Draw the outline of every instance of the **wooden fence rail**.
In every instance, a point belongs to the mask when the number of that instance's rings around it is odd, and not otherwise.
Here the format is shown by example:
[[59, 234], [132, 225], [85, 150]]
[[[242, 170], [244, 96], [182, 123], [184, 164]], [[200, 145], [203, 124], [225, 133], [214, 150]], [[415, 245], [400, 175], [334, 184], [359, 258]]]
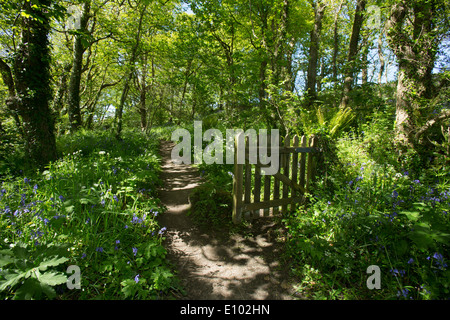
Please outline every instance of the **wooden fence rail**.
[[291, 139], [288, 134], [282, 142], [281, 137], [278, 149], [268, 146], [268, 155], [278, 151], [279, 163], [279, 171], [272, 175], [262, 175], [261, 170], [269, 165], [262, 165], [259, 160], [253, 165], [250, 161], [248, 137], [245, 137], [245, 163], [238, 163], [238, 150], [242, 150], [239, 144], [243, 141], [239, 134], [235, 139], [235, 155], [233, 181], [233, 209], [232, 218], [234, 223], [239, 223], [243, 219], [251, 219], [270, 216], [280, 213], [286, 213], [289, 209], [293, 210], [296, 203], [304, 202], [305, 195], [309, 190], [314, 175], [315, 163], [315, 153], [319, 151], [317, 147], [317, 137], [313, 136], [308, 139], [305, 135], [300, 138], [296, 135]]

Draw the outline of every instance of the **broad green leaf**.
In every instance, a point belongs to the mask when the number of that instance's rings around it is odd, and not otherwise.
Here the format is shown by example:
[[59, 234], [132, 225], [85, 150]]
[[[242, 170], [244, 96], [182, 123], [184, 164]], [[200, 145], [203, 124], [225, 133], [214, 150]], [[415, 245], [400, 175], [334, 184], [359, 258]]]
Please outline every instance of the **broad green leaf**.
[[123, 281], [122, 280], [121, 284], [123, 287], [121, 290], [122, 292], [125, 296], [127, 298], [134, 295], [137, 291], [137, 287], [136, 282], [132, 279], [128, 279]]
[[12, 249], [16, 258], [21, 259], [28, 259], [29, 257], [29, 253], [27, 249], [21, 245], [17, 245]]
[[40, 264], [38, 268], [40, 269], [38, 270], [44, 271], [49, 267], [56, 266], [61, 264], [69, 260], [68, 258], [64, 257], [57, 257], [47, 260], [45, 260], [42, 262]]
[[56, 291], [50, 286], [44, 283], [40, 283], [41, 288], [42, 292], [46, 294], [49, 299], [53, 299], [56, 295]]
[[26, 276], [27, 272], [25, 271], [26, 272], [16, 273], [11, 273], [4, 275], [6, 280], [2, 281], [0, 281], [0, 291], [2, 291], [6, 289], [9, 286], [13, 287], [15, 285], [23, 278]]
[[35, 278], [29, 278], [15, 291], [14, 300], [26, 300], [39, 299], [41, 295], [41, 287], [39, 281]]
[[39, 279], [41, 283], [53, 286], [65, 283], [67, 282], [67, 276], [61, 273], [53, 272], [47, 272], [43, 274], [42, 274]]
[[14, 257], [13, 257], [9, 255], [0, 254], [0, 268], [1, 268], [9, 264], [14, 262], [15, 261]]
[[405, 211], [400, 213], [401, 214], [405, 215], [410, 221], [415, 222], [420, 218], [421, 218], [421, 215], [419, 211]]

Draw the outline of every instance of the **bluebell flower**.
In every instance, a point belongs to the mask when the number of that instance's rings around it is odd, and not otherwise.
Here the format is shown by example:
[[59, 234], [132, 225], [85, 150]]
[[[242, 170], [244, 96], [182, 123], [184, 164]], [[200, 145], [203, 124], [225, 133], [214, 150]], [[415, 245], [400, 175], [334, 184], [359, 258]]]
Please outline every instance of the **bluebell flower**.
[[83, 253], [81, 257], [83, 260], [86, 256], [86, 253]]
[[393, 199], [394, 198], [397, 198], [399, 194], [398, 193], [395, 189], [392, 194]]
[[132, 248], [132, 249], [134, 256], [136, 256], [138, 249], [135, 247]]
[[168, 229], [165, 227], [163, 227], [159, 232], [160, 236], [161, 235]]
[[400, 291], [397, 292], [397, 296], [400, 297], [400, 295], [403, 295], [404, 298], [408, 298], [407, 297], [409, 293], [409, 290], [405, 288], [403, 288], [400, 293]]
[[139, 278], [140, 276], [141, 275], [137, 274], [134, 279], [134, 280], [137, 284], [139, 282]]
[[113, 195], [114, 200], [117, 202], [119, 201], [118, 197], [116, 196], [118, 195]]
[[96, 250], [98, 252], [103, 252], [103, 250], [104, 252], [103, 247], [97, 247]]
[[447, 265], [444, 261], [442, 254], [436, 252], [432, 257], [437, 260], [436, 263], [436, 264], [441, 270], [447, 267]]
[[25, 183], [29, 183], [31, 181], [29, 179], [25, 177], [24, 180]]

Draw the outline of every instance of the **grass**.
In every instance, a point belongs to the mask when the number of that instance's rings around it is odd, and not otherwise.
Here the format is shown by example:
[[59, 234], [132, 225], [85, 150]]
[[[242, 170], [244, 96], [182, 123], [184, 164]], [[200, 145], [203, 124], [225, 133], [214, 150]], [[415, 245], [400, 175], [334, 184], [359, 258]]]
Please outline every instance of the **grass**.
[[[0, 187], [0, 266], [2, 270], [0, 274], [0, 299], [21, 298], [23, 290], [31, 292], [27, 297], [38, 297], [47, 291], [44, 282], [40, 287], [37, 281], [31, 282], [35, 286], [22, 288], [29, 278], [40, 279], [38, 275], [31, 272], [26, 277], [18, 278], [19, 270], [37, 270], [43, 261], [63, 257], [68, 260], [55, 266], [55, 271], [64, 276], [69, 265], [77, 265], [81, 271], [81, 290], [68, 290], [65, 283], [57, 283], [53, 287], [58, 299], [158, 299], [167, 295], [174, 285], [174, 277], [165, 259], [166, 251], [161, 244], [165, 229], [158, 225], [156, 218], [164, 209], [156, 195], [156, 189], [161, 182], [158, 177], [159, 172], [158, 141], [154, 135], [149, 137], [133, 132], [126, 132], [120, 142], [107, 132], [81, 132], [76, 134], [59, 138], [58, 149], [61, 153], [60, 160], [50, 164], [44, 172], [26, 176], [3, 176]], [[53, 246], [65, 247], [57, 255], [48, 250], [41, 250]], [[23, 259], [13, 259], [19, 254], [23, 254]], [[36, 252], [45, 252], [36, 257]], [[17, 263], [21, 260], [26, 264]]]

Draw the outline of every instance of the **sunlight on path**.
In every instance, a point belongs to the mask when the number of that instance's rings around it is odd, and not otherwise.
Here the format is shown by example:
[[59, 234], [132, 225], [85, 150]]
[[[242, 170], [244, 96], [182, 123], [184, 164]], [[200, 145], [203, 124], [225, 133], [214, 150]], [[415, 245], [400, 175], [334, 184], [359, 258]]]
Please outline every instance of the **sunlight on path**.
[[266, 229], [271, 226], [265, 226], [262, 233], [255, 236], [244, 238], [240, 235], [226, 236], [210, 231], [202, 231], [193, 224], [187, 214], [190, 207], [189, 196], [193, 189], [201, 184], [202, 180], [195, 168], [189, 165], [175, 165], [170, 158], [170, 152], [174, 145], [172, 142], [162, 141], [161, 150], [163, 160], [161, 177], [164, 182], [164, 186], [160, 191], [160, 199], [168, 210], [159, 219], [161, 226], [167, 227], [165, 246], [169, 254], [169, 259], [176, 267], [178, 275], [186, 291], [187, 296], [182, 298], [195, 300], [208, 299], [247, 299], [251, 300], [274, 299], [292, 299], [287, 281], [281, 279], [279, 272], [280, 266], [276, 258], [279, 248], [268, 240]]

